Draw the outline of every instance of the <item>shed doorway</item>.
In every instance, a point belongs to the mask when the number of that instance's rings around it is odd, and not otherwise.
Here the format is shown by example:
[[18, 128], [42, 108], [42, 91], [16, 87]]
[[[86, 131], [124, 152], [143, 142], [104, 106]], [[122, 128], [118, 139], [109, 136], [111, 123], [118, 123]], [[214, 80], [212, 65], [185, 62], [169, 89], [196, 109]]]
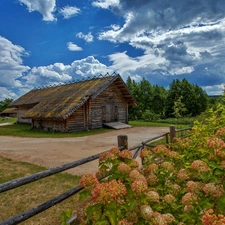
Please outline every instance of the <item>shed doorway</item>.
[[103, 123], [108, 122], [113, 122], [118, 121], [118, 106], [116, 105], [112, 105], [109, 104], [102, 106], [102, 119]]

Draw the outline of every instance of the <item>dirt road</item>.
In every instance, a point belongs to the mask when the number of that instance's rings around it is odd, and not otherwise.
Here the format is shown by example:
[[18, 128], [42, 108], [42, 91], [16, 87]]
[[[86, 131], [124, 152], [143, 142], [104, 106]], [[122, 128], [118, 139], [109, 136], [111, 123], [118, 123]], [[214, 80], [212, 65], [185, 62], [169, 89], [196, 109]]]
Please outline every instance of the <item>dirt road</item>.
[[[43, 166], [50, 168], [61, 165], [87, 157], [104, 151], [117, 146], [117, 136], [121, 134], [126, 134], [128, 137], [128, 141], [129, 147], [131, 147], [141, 143], [141, 142], [153, 137], [163, 134], [169, 131], [169, 127], [134, 127], [129, 129], [117, 130], [113, 130], [110, 132], [83, 137], [69, 138], [27, 138], [3, 136], [0, 136], [0, 155], [9, 158], [19, 161], [29, 162], [34, 164]], [[68, 170], [67, 172], [78, 175], [89, 173], [95, 173], [97, 170], [98, 160], [80, 166], [73, 169]]]

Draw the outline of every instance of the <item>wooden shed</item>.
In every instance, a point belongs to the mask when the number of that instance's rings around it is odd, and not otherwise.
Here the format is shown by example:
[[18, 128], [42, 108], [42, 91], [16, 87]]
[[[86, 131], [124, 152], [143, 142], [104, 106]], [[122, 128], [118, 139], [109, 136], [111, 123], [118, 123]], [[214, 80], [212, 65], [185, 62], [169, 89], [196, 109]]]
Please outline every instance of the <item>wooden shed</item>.
[[17, 108], [7, 108], [0, 113], [1, 117], [17, 117]]
[[94, 129], [103, 127], [103, 124], [107, 122], [119, 121], [123, 123], [128, 123], [128, 106], [136, 105], [135, 100], [120, 76], [115, 74], [111, 75], [108, 74], [102, 77], [102, 75], [84, 80], [64, 84], [55, 86], [51, 86], [34, 89], [29, 92], [10, 104], [10, 107], [17, 107], [18, 123], [30, 123], [32, 127], [44, 130], [66, 132], [70, 132]]

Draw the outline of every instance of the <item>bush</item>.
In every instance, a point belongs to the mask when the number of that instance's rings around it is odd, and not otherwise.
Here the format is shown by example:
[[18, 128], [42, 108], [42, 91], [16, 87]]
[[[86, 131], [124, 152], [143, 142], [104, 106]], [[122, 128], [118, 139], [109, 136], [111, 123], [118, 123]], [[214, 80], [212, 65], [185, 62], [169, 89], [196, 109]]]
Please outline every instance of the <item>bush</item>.
[[[146, 224], [160, 225], [175, 224], [185, 224], [189, 225], [198, 224], [209, 225], [218, 224], [224, 224], [225, 218], [225, 174], [225, 107], [219, 105], [215, 111], [211, 110], [208, 113], [209, 117], [205, 121], [201, 122], [196, 121], [192, 130], [190, 138], [180, 139], [176, 138], [169, 146], [159, 145], [151, 149], [144, 148], [141, 153], [141, 157], [143, 162], [143, 168], [140, 168], [137, 162], [132, 158], [132, 154], [127, 150], [120, 151], [116, 148], [112, 148], [109, 152], [102, 154], [99, 159], [99, 171], [97, 175], [86, 175], [81, 178], [80, 185], [86, 187], [80, 196], [83, 206], [77, 213], [81, 224], [117, 224], [121, 225]], [[100, 183], [96, 177], [103, 177], [107, 175], [109, 176]]]
[[154, 113], [149, 110], [147, 110], [143, 113], [142, 118], [145, 122], [149, 122], [156, 121], [160, 119], [160, 116], [159, 115]]

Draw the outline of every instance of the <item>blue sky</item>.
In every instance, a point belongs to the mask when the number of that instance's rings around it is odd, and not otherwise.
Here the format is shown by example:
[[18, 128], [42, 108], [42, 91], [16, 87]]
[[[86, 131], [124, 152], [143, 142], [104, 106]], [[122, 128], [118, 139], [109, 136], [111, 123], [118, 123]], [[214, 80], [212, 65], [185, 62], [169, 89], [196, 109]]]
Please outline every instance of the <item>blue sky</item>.
[[144, 77], [153, 85], [159, 85], [167, 88], [173, 79], [181, 79], [186, 78], [189, 82], [200, 85], [209, 95], [222, 94], [225, 80], [225, 0], [157, 0], [43, 0], [0, 0], [0, 100], [7, 98], [16, 99], [35, 87], [44, 86], [66, 82], [96, 75], [116, 72], [120, 74], [125, 82], [128, 76], [138, 82]]

